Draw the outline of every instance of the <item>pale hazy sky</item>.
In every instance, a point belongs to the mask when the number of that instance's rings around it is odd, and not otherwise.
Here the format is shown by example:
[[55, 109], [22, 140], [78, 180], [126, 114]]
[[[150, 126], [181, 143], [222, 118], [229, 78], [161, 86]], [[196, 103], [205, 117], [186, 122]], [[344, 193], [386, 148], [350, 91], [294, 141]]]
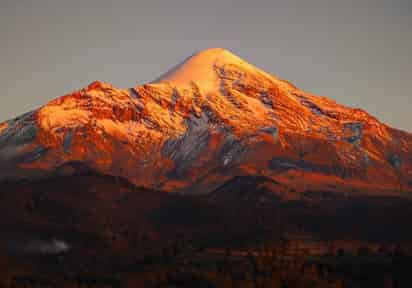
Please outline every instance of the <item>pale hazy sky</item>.
[[365, 109], [385, 122], [395, 127], [412, 131], [412, 0], [185, 0], [0, 0], [0, 121], [13, 117], [37, 107], [56, 97], [85, 86], [95, 80], [105, 81], [124, 88], [152, 80], [197, 50], [213, 47], [223, 47], [267, 71], [292, 82], [299, 87], [313, 93], [330, 97], [344, 104]]

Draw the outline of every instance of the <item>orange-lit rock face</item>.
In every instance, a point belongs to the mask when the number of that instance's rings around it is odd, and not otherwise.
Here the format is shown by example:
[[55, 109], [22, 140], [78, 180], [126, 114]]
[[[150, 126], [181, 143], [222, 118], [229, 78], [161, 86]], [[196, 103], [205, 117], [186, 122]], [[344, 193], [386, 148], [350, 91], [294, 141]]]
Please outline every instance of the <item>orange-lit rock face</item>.
[[46, 176], [69, 162], [82, 162], [101, 172], [125, 177], [137, 185], [168, 191], [205, 194], [235, 175], [262, 175], [282, 183], [284, 188], [296, 191], [323, 189], [359, 193], [358, 191], [385, 194], [407, 194], [412, 188], [412, 135], [390, 128], [362, 110], [347, 108], [326, 98], [318, 97], [302, 91], [287, 82], [270, 75], [247, 63], [224, 49], [209, 49], [195, 55], [154, 82], [129, 89], [118, 89], [108, 84], [95, 81], [86, 88], [58, 98], [37, 110], [0, 125], [0, 178]]

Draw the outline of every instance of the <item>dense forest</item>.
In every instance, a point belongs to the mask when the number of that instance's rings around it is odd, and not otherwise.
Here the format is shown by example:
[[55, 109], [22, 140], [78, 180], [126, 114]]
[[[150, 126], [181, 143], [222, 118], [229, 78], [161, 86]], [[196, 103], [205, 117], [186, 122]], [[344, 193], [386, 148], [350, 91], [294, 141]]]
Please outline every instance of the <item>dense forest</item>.
[[53, 179], [1, 184], [0, 208], [3, 212], [0, 222], [2, 228], [0, 257], [1, 287], [239, 287], [409, 287], [412, 231], [407, 228], [412, 215], [412, 206], [408, 199], [355, 197], [348, 198], [323, 191], [306, 191], [299, 199], [285, 201], [271, 191], [264, 190], [267, 179], [261, 177], [249, 178], [236, 177], [209, 195], [201, 196], [183, 196], [135, 187], [123, 179], [88, 172], [81, 175], [58, 177]]

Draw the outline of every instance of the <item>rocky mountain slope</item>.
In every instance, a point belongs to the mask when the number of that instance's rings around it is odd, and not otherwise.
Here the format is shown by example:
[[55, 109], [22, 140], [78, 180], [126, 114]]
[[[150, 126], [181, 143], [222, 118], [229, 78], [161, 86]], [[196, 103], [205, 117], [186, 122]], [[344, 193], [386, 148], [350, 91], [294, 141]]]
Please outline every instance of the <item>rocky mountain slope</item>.
[[56, 99], [36, 110], [0, 124], [0, 180], [46, 177], [54, 174], [71, 175], [76, 169], [66, 163], [82, 163], [100, 173], [122, 177], [139, 186], [162, 191], [192, 194], [208, 193], [236, 176], [262, 176], [277, 183], [275, 191], [295, 198], [308, 190], [319, 190], [343, 193], [348, 196], [361, 194], [403, 196], [412, 195], [412, 135], [385, 125], [363, 110], [345, 107], [327, 98], [319, 97], [303, 91], [288, 82], [271, 75], [253, 66], [226, 50], [218, 48], [205, 50], [194, 55], [153, 82], [128, 89], [120, 89], [101, 82], [94, 82], [87, 87]]

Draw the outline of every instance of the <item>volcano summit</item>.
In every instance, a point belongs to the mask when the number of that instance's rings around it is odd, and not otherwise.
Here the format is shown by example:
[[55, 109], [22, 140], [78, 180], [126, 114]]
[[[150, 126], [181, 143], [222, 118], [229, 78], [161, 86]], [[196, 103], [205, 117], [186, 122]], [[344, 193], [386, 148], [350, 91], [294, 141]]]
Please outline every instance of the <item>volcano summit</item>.
[[190, 194], [207, 194], [236, 176], [262, 176], [278, 184], [273, 190], [288, 198], [298, 198], [306, 190], [329, 191], [351, 195], [365, 194], [374, 195], [408, 196], [412, 190], [412, 135], [385, 125], [363, 110], [344, 107], [329, 99], [304, 92], [288, 82], [264, 72], [224, 49], [216, 48], [202, 51], [190, 57], [153, 82], [128, 89], [120, 89], [101, 82], [94, 82], [87, 87], [56, 99], [36, 110], [0, 124], [0, 180], [45, 178], [54, 175], [69, 175], [75, 173], [79, 163], [99, 173], [125, 178], [135, 185], [163, 191]]

